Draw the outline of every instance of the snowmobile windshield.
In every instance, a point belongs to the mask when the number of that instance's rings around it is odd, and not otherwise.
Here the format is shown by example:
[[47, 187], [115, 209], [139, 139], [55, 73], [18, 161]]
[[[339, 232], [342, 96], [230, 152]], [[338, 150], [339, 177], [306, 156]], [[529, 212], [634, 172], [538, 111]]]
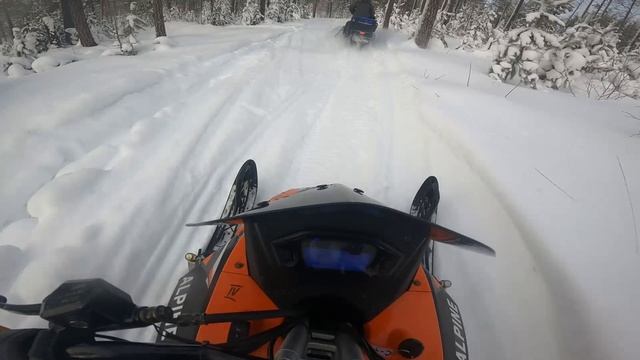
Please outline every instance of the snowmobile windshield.
[[345, 271], [366, 272], [376, 257], [377, 249], [372, 245], [361, 243], [356, 243], [335, 239], [314, 236], [301, 242], [302, 257], [306, 267], [318, 270], [332, 270]]

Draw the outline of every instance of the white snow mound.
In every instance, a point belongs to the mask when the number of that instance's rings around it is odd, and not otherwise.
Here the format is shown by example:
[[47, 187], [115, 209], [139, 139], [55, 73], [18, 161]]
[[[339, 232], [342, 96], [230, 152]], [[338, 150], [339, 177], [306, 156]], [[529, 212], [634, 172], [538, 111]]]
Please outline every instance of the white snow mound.
[[162, 37], [158, 37], [153, 41], [154, 45], [153, 49], [157, 51], [165, 51], [171, 49], [175, 47], [175, 43], [169, 38], [165, 36], [160, 36]]
[[32, 73], [31, 71], [25, 69], [22, 65], [14, 63], [7, 69], [7, 73], [10, 78], [19, 78], [28, 75]]
[[37, 59], [32, 63], [32, 67], [35, 72], [40, 73], [47, 71], [60, 66], [61, 62], [57, 59], [52, 56], [45, 55]]

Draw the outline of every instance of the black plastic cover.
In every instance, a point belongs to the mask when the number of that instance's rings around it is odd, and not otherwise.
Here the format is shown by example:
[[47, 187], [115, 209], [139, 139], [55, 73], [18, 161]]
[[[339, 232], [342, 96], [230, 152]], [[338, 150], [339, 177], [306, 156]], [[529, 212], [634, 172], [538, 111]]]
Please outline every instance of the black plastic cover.
[[[429, 224], [408, 214], [386, 207], [354, 190], [338, 184], [302, 189], [286, 197], [281, 196], [257, 209], [238, 215], [245, 223], [245, 232], [247, 239], [247, 254], [250, 275], [279, 307], [288, 309], [306, 305], [310, 308], [326, 309], [327, 313], [318, 316], [335, 316], [363, 322], [373, 318], [408, 289], [426, 249], [426, 238], [429, 233]], [[338, 238], [374, 246], [377, 250], [379, 261], [375, 272], [346, 272], [310, 269], [301, 261], [294, 261], [302, 255], [295, 253], [297, 239], [303, 242], [307, 234], [329, 234]], [[291, 251], [292, 262], [284, 261], [284, 251]]]
[[128, 294], [102, 279], [89, 279], [83, 280], [68, 281], [59, 286], [55, 291], [45, 298], [42, 304], [40, 316], [54, 324], [66, 327], [91, 329], [95, 330], [108, 329], [129, 321], [137, 308]]

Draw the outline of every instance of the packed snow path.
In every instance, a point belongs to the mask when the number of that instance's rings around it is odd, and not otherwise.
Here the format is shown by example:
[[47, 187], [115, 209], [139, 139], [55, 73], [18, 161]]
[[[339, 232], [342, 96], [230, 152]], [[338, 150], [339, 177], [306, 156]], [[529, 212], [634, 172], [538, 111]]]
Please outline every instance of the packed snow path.
[[[364, 189], [368, 195], [405, 212], [420, 183], [430, 174], [439, 177], [443, 196], [437, 221], [495, 247], [499, 257], [490, 258], [438, 245], [436, 275], [453, 281], [452, 294], [462, 309], [472, 359], [635, 359], [635, 341], [639, 333], [640, 299], [637, 221], [630, 213], [630, 202], [640, 209], [640, 146], [632, 134], [640, 127], [622, 111], [636, 111], [633, 104], [605, 103], [522, 89], [505, 98], [511, 87], [494, 83], [485, 76], [487, 61], [464, 54], [417, 50], [400, 35], [382, 32], [373, 47], [361, 51], [347, 47], [335, 34], [340, 21], [312, 21], [286, 26], [232, 27], [220, 29], [169, 23], [176, 48], [130, 57], [99, 57], [22, 79], [0, 82], [0, 291], [16, 304], [37, 302], [65, 279], [102, 277], [129, 292], [138, 304], [151, 305], [165, 303], [179, 274], [186, 269], [182, 255], [203, 245], [213, 229], [183, 227], [186, 222], [216, 218], [220, 211], [235, 173], [246, 158], [257, 161], [260, 181], [259, 200], [289, 188], [335, 182]], [[0, 324], [24, 327], [22, 319], [0, 312]], [[466, 86], [470, 62], [473, 70], [470, 87]], [[620, 169], [625, 170], [626, 187]]]

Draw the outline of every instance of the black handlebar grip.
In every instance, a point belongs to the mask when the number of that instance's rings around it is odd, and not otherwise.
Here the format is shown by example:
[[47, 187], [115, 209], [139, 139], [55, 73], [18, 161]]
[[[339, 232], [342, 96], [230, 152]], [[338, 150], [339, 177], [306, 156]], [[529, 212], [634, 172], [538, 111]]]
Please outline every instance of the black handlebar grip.
[[162, 306], [146, 307], [139, 308], [136, 312], [135, 318], [136, 320], [146, 324], [152, 324], [160, 322], [166, 322], [174, 320], [174, 315], [173, 311], [169, 306]]

